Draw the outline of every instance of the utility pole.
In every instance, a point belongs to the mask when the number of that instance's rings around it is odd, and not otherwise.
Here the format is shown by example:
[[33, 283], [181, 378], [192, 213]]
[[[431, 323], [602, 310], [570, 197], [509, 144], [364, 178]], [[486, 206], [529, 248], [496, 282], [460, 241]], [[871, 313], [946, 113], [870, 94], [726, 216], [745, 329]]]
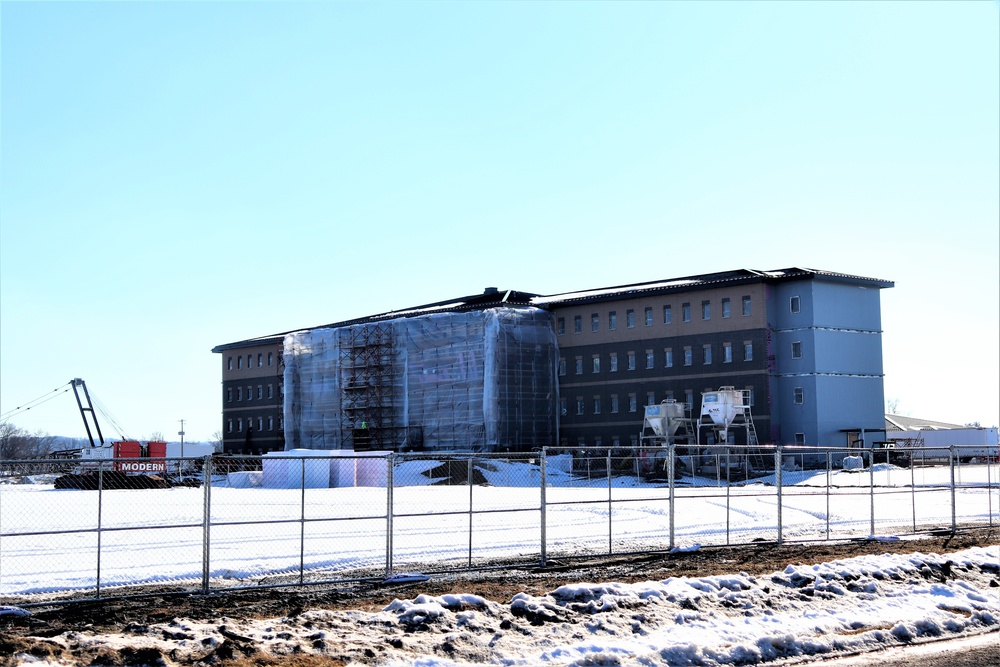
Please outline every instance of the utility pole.
[[[180, 454], [182, 460], [184, 458], [184, 437], [185, 433], [184, 429], [185, 419], [179, 420], [181, 425], [181, 429], [178, 433], [181, 439], [180, 442]], [[180, 466], [180, 480], [183, 481], [183, 468], [185, 462], [181, 461]]]

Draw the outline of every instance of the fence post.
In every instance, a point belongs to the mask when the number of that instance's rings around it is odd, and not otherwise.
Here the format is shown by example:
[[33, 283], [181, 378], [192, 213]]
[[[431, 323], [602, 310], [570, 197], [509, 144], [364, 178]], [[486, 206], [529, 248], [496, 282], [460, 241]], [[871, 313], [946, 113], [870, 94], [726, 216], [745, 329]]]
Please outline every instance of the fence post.
[[474, 469], [473, 462], [473, 456], [470, 452], [467, 464], [467, 477], [469, 488], [469, 516], [468, 523], [469, 527], [468, 540], [468, 567], [472, 567], [473, 532], [473, 473]]
[[203, 470], [203, 527], [202, 580], [202, 595], [209, 595], [210, 553], [211, 498], [212, 474], [212, 458], [206, 455]]
[[97, 528], [97, 544], [96, 577], [96, 598], [101, 599], [101, 567], [102, 545], [102, 526], [103, 504], [103, 479], [104, 463], [100, 462], [98, 469], [98, 505]]
[[951, 504], [951, 530], [954, 534], [957, 529], [956, 487], [955, 464], [955, 445], [950, 445], [949, 450], [950, 480]]
[[874, 538], [876, 536], [875, 529], [875, 512], [874, 489], [874, 477], [875, 453], [873, 449], [869, 451], [869, 460], [870, 512], [870, 538]]
[[777, 542], [779, 545], [783, 543], [783, 523], [782, 500], [782, 486], [783, 482], [781, 461], [782, 457], [782, 450], [781, 445], [776, 445], [774, 458], [775, 470], [775, 479], [777, 491]]
[[541, 450], [540, 467], [540, 567], [545, 567], [547, 562], [546, 527], [546, 506], [547, 500], [546, 496], [547, 476], [546, 470], [547, 460], [547, 446]]
[[911, 499], [912, 521], [912, 532], [916, 533], [917, 528], [916, 515], [915, 492], [915, 473], [914, 469], [916, 465], [916, 456], [911, 454], [910, 459], [911, 481]]
[[392, 574], [393, 564], [393, 501], [394, 479], [394, 471], [396, 456], [395, 452], [390, 452], [387, 458], [387, 499], [386, 522], [386, 562], [385, 575], [387, 579]]
[[304, 543], [305, 521], [305, 505], [306, 485], [305, 462], [305, 456], [301, 460], [301, 487], [300, 510], [300, 571], [299, 582], [301, 585], [304, 581]]
[[608, 449], [606, 460], [607, 473], [608, 493], [608, 553], [610, 556], [613, 552], [612, 541], [613, 528], [612, 530], [612, 517], [613, 513], [612, 498], [612, 460], [611, 449]]
[[673, 549], [675, 545], [675, 455], [676, 457], [675, 445], [672, 443], [668, 445], [668, 459], [667, 463], [668, 469], [668, 512], [669, 534], [669, 548]]
[[830, 500], [831, 482], [832, 460], [832, 452], [827, 450], [826, 482], [826, 508], [825, 517], [826, 529], [826, 540], [829, 541], [830, 537]]
[[987, 491], [988, 505], [989, 527], [993, 526], [992, 495], [991, 465], [990, 458], [987, 452], [985, 459], [987, 478]]
[[[726, 479], [727, 482], [726, 487], [726, 544], [730, 545], [730, 531], [731, 497], [731, 463], [730, 459], [731, 451], [728, 447], [726, 450], [726, 468], [727, 472]], [[749, 455], [747, 461], [747, 475], [749, 478]]]

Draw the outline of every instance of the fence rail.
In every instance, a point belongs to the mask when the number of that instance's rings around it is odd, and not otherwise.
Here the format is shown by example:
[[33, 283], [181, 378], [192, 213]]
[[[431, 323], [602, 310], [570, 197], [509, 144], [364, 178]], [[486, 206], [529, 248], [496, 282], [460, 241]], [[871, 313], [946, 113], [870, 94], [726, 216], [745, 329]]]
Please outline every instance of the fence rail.
[[769, 542], [880, 539], [928, 531], [997, 525], [1000, 520], [1000, 463], [978, 449], [957, 447], [902, 455], [892, 450], [821, 450], [789, 447], [753, 449], [730, 446], [698, 449], [550, 448], [526, 455], [360, 453], [159, 460], [160, 475], [123, 474], [121, 461], [100, 461], [81, 471], [68, 461], [0, 461], [0, 600], [24, 604], [136, 594], [136, 585], [181, 592], [207, 593], [239, 588], [345, 582], [415, 571], [430, 574], [467, 569], [546, 563], [551, 559]]

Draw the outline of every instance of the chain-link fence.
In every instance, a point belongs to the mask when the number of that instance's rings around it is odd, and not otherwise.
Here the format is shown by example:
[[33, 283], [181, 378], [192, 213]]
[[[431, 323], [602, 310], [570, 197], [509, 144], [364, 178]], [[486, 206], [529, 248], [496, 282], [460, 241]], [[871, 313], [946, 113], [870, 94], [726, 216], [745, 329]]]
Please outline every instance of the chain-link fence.
[[964, 447], [920, 451], [716, 446], [695, 448], [551, 448], [532, 454], [424, 454], [295, 452], [242, 458], [105, 460], [82, 463], [78, 461], [0, 461], [0, 601], [21, 603], [120, 596], [148, 590], [204, 593], [239, 588], [376, 580], [405, 572], [437, 573], [457, 570], [547, 563], [554, 559], [766, 542], [893, 538], [902, 534], [996, 525], [1000, 517], [1000, 465], [990, 452]]

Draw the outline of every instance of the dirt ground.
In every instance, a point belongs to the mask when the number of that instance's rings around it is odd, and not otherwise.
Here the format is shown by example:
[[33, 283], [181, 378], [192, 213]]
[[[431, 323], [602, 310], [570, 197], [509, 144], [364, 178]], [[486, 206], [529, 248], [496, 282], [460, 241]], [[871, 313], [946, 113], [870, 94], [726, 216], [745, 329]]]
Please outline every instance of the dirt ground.
[[[362, 582], [336, 586], [265, 589], [208, 595], [168, 594], [34, 607], [28, 617], [0, 616], [0, 664], [4, 667], [26, 663], [23, 659], [15, 661], [14, 654], [29, 654], [37, 660], [83, 665], [130, 665], [165, 664], [161, 655], [145, 655], [142, 648], [123, 646], [113, 650], [88, 648], [84, 642], [73, 648], [46, 639], [74, 632], [141, 634], [152, 624], [183, 618], [195, 621], [224, 623], [232, 620], [293, 618], [310, 609], [380, 611], [395, 599], [411, 599], [419, 594], [471, 593], [491, 600], [508, 600], [517, 593], [542, 594], [568, 582], [638, 582], [684, 576], [705, 576], [744, 572], [755, 575], [783, 570], [788, 564], [810, 564], [870, 554], [919, 552], [944, 553], [976, 546], [1000, 545], [1000, 528], [993, 527], [891, 542], [862, 540], [832, 543], [786, 544], [763, 543], [733, 547], [713, 547], [685, 553], [660, 553], [551, 562], [547, 568], [513, 568], [436, 576], [425, 582], [386, 585], [380, 582]], [[303, 654], [277, 657], [261, 654], [236, 635], [194, 661], [171, 660], [169, 664], [209, 664], [233, 667], [248, 665], [281, 665], [285, 667], [319, 664], [332, 667], [350, 662], [377, 662], [377, 656], [352, 648], [338, 656], [335, 650], [320, 656]]]

